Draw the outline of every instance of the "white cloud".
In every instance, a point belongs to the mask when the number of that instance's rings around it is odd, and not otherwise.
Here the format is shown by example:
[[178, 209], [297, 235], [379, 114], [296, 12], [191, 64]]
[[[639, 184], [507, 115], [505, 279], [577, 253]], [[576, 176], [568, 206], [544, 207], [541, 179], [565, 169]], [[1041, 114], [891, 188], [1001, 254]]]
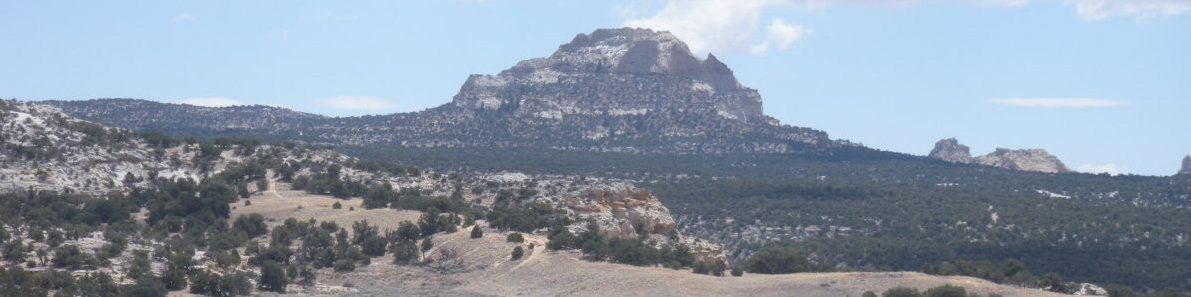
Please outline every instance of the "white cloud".
[[176, 15], [172, 17], [172, 21], [177, 22], [186, 22], [195, 21], [196, 19], [194, 16], [188, 13], [182, 13]]
[[771, 44], [776, 44], [776, 48], [783, 51], [790, 49], [796, 41], [811, 33], [810, 29], [801, 25], [789, 25], [779, 18], [773, 20], [766, 30], [766, 36], [764, 40], [749, 47], [748, 52], [754, 55], [763, 55], [767, 53]]
[[770, 43], [769, 41], [763, 41], [753, 45], [749, 47], [748, 52], [753, 55], [757, 55], [758, 56], [763, 55], [768, 52], [769, 47]]
[[801, 25], [789, 25], [779, 18], [773, 20], [767, 30], [768, 31], [767, 36], [768, 40], [775, 42], [779, 50], [787, 50], [798, 40], [810, 33], [810, 29]]
[[1112, 175], [1118, 175], [1126, 172], [1123, 168], [1114, 163], [1109, 163], [1107, 164], [1083, 164], [1077, 167], [1076, 171], [1095, 174], [1106, 173]]
[[187, 98], [178, 101], [179, 103], [206, 107], [224, 107], [238, 105], [248, 105], [248, 104], [234, 99], [222, 97], [197, 97], [195, 98]]
[[1187, 13], [1191, 13], [1191, 1], [1183, 0], [1066, 0], [1067, 3], [1075, 5], [1077, 14], [1086, 20], [1093, 21], [1098, 21], [1114, 16], [1131, 16], [1139, 18], [1145, 18], [1159, 16], [1168, 17], [1181, 15]]
[[1005, 98], [1001, 99], [994, 99], [992, 102], [1003, 105], [1011, 106], [1030, 107], [1063, 108], [1092, 108], [1115, 107], [1128, 105], [1128, 102], [1116, 100], [1104, 99], [1082, 98]]
[[383, 98], [371, 96], [338, 96], [319, 100], [318, 99], [317, 104], [324, 107], [343, 110], [362, 111], [375, 111], [379, 112], [388, 111], [396, 107], [393, 103]]
[[[733, 51], [745, 51], [762, 54], [769, 46], [757, 47], [758, 43], [764, 44], [767, 40], [755, 40], [760, 27], [763, 10], [770, 7], [792, 4], [792, 0], [669, 0], [656, 14], [646, 17], [626, 20], [623, 25], [629, 27], [638, 27], [669, 31], [685, 41], [692, 51], [699, 53]], [[798, 26], [784, 25], [783, 30]]]

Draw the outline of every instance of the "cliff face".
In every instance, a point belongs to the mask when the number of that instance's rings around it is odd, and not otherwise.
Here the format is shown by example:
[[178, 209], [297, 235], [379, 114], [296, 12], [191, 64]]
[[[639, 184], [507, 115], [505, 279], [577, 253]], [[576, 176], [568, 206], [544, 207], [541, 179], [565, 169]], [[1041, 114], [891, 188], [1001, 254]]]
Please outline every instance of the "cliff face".
[[710, 54], [705, 60], [694, 57], [685, 44], [670, 33], [641, 29], [599, 29], [590, 34], [579, 34], [570, 43], [564, 44], [550, 57], [525, 60], [497, 75], [472, 75], [452, 101], [455, 106], [489, 110], [506, 109], [516, 114], [555, 119], [574, 114], [619, 116], [658, 113], [680, 113], [703, 117], [715, 117], [744, 122], [764, 121], [758, 92], [740, 85], [729, 68]]

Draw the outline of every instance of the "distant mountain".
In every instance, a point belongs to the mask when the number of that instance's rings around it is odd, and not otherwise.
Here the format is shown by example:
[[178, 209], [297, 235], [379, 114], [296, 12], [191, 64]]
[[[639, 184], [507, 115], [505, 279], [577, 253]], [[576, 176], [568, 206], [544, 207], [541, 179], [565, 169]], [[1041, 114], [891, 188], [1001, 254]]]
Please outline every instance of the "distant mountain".
[[1181, 171], [1180, 169], [1179, 174], [1191, 174], [1191, 155], [1188, 155], [1183, 159], [1182, 164]]
[[286, 108], [258, 105], [219, 107], [207, 107], [184, 104], [169, 104], [152, 101], [135, 99], [98, 99], [79, 101], [43, 101], [38, 103], [59, 107], [65, 112], [75, 117], [103, 123], [122, 128], [140, 131], [173, 132], [189, 132], [204, 134], [225, 131], [243, 131], [276, 132], [305, 128], [312, 123], [325, 119], [325, 116], [294, 111]]
[[686, 45], [671, 34], [644, 29], [601, 29], [589, 34], [580, 34], [549, 57], [525, 60], [496, 75], [471, 75], [451, 103], [421, 112], [360, 117], [328, 118], [279, 108], [252, 106], [213, 108], [133, 100], [45, 101], [75, 116], [126, 128], [190, 135], [269, 135], [337, 145], [375, 147], [461, 148], [537, 148], [581, 152], [678, 153], [820, 153], [852, 144], [830, 139], [824, 131], [784, 125], [762, 113], [761, 99], [757, 91], [740, 85], [729, 68], [710, 54], [705, 60], [693, 56]]
[[970, 154], [968, 147], [959, 143], [954, 137], [937, 141], [928, 157], [954, 163], [978, 164], [1003, 168], [1012, 170], [1051, 173], [1065, 173], [1071, 171], [1063, 162], [1053, 155], [1042, 149], [1014, 149], [997, 148], [993, 153], [973, 158]]

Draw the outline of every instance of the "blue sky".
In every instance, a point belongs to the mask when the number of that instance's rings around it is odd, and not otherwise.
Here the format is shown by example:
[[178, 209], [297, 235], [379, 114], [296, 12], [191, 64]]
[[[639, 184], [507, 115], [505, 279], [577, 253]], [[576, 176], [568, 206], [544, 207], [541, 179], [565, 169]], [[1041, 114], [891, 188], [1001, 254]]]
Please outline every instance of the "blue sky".
[[714, 53], [734, 70], [742, 83], [761, 91], [767, 113], [788, 124], [811, 127], [880, 149], [924, 155], [938, 138], [957, 137], [979, 155], [997, 148], [1046, 148], [1076, 170], [1162, 175], [1175, 173], [1182, 157], [1191, 153], [1191, 29], [1191, 0], [890, 0], [661, 0], [567, 1], [458, 0], [446, 1], [41, 1], [9, 0], [0, 2], [0, 97], [30, 100], [120, 97], [209, 104], [243, 103], [276, 105], [333, 116], [415, 111], [449, 102], [469, 73], [493, 74], [521, 60], [547, 55], [577, 34], [602, 28], [632, 25], [671, 30], [701, 54]]

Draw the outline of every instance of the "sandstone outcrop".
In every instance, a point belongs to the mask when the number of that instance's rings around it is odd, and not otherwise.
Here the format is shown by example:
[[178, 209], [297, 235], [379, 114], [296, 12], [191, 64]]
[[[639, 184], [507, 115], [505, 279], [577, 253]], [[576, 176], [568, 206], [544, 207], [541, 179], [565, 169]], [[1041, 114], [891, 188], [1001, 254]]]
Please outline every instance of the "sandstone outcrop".
[[1002, 148], [998, 148], [993, 152], [984, 156], [977, 157], [976, 160], [979, 164], [1021, 171], [1030, 171], [1048, 173], [1061, 173], [1072, 172], [1057, 157], [1042, 149], [1022, 149], [1014, 150]]
[[978, 164], [1003, 168], [1012, 170], [1051, 173], [1064, 173], [1072, 171], [1064, 163], [1055, 156], [1042, 149], [1015, 149], [997, 148], [994, 152], [973, 158], [968, 147], [959, 143], [955, 138], [938, 140], [928, 157], [954, 163], [973, 164]]

